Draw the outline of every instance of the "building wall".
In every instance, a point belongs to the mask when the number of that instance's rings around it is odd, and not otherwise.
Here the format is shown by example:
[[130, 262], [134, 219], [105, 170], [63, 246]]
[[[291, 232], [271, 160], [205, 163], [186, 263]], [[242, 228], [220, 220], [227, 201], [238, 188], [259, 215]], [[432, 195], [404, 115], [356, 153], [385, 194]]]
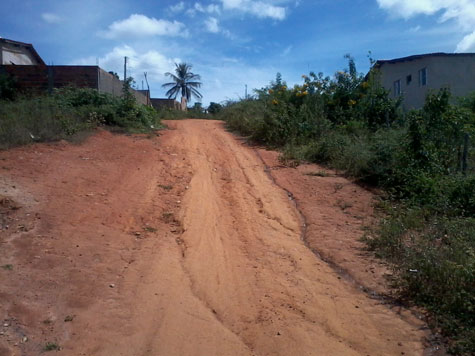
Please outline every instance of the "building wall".
[[[429, 56], [402, 62], [390, 63], [383, 63], [380, 68], [381, 78], [381, 82], [382, 86], [390, 91], [390, 98], [396, 98], [394, 87], [394, 82], [400, 80], [401, 93], [403, 96], [403, 108], [407, 110], [421, 108], [424, 104], [427, 93], [431, 90], [437, 90], [445, 87], [450, 89], [453, 96], [464, 96], [475, 90], [475, 56], [468, 55], [464, 56], [452, 56]], [[426, 76], [427, 84], [422, 87], [419, 82], [419, 70], [426, 68]], [[412, 81], [407, 84], [407, 76], [412, 76]]]
[[123, 82], [111, 74], [98, 67], [98, 91], [108, 93], [117, 96], [122, 96], [123, 86]]
[[7, 73], [14, 77], [20, 89], [36, 91], [45, 91], [70, 85], [78, 87], [97, 88], [97, 70], [92, 66], [55, 66], [33, 65], [24, 65], [20, 66], [12, 65], [4, 65], [0, 67], [0, 72]]
[[176, 110], [180, 110], [180, 103], [173, 99], [153, 98], [150, 99], [150, 100], [153, 107], [157, 110], [164, 108], [174, 109]]
[[[20, 66], [12, 65], [2, 65], [0, 68], [0, 73], [7, 73], [14, 77], [18, 85], [20, 90], [25, 90], [37, 92], [41, 92], [50, 91], [54, 88], [61, 88], [67, 86], [73, 86], [81, 88], [90, 88], [117, 96], [122, 96], [122, 82], [114, 76], [98, 67], [99, 66], [64, 66], [24, 65]], [[149, 105], [148, 95], [137, 91], [132, 90], [132, 92], [138, 102], [145, 105]]]
[[32, 54], [29, 49], [24, 46], [5, 42], [0, 42], [0, 65], [12, 65], [10, 64], [19, 65], [33, 65], [40, 64]]
[[[122, 96], [123, 92], [123, 81], [122, 81], [113, 75], [105, 71], [99, 67], [97, 67], [98, 85], [97, 89], [101, 92], [107, 93], [111, 94], [115, 96]], [[132, 93], [139, 104], [150, 105], [149, 99], [147, 93], [145, 93], [149, 91], [139, 91], [132, 89]]]

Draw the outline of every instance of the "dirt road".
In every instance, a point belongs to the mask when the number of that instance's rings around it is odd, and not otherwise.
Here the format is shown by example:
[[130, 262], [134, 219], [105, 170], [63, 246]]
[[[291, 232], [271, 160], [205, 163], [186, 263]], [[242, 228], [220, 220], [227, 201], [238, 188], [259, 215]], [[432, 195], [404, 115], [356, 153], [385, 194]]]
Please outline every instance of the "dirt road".
[[[381, 355], [422, 355], [424, 351], [422, 325], [408, 321], [349, 283], [310, 250], [302, 240], [303, 217], [285, 191], [274, 183], [258, 154], [225, 131], [220, 122], [193, 120], [169, 122], [161, 137], [145, 138], [122, 136], [101, 132], [77, 146], [64, 143], [39, 145], [0, 152], [0, 189], [2, 213], [0, 236], [0, 279], [1, 317], [0, 355], [38, 355], [49, 345], [65, 355]], [[331, 232], [322, 230], [322, 234], [331, 240]]]

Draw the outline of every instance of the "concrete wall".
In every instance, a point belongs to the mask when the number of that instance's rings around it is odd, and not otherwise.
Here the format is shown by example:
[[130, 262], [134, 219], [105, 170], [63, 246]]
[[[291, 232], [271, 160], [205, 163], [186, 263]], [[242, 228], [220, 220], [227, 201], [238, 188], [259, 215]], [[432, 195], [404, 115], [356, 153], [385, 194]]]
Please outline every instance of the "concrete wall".
[[151, 106], [150, 98], [150, 94], [149, 90], [134, 90], [133, 92], [137, 102], [142, 103], [142, 104], [147, 106]]
[[[97, 89], [101, 92], [107, 93], [111, 94], [115, 96], [122, 96], [123, 92], [123, 81], [122, 81], [113, 75], [96, 66], [97, 69], [98, 83]], [[134, 96], [138, 103], [145, 105], [150, 105], [148, 90], [139, 91], [137, 90], [131, 89]]]
[[107, 93], [111, 94], [115, 96], [122, 96], [123, 90], [123, 82], [111, 74], [98, 67], [98, 85], [97, 89], [101, 92]]
[[159, 110], [163, 108], [167, 108], [171, 109], [180, 110], [180, 103], [173, 99], [157, 98], [151, 98], [150, 100], [153, 107], [157, 110]]
[[[470, 55], [427, 56], [411, 60], [392, 63], [383, 63], [380, 68], [381, 78], [381, 83], [383, 87], [390, 91], [390, 98], [396, 98], [394, 87], [394, 82], [400, 79], [401, 94], [404, 99], [403, 104], [403, 108], [407, 110], [415, 108], [421, 108], [424, 104], [427, 93], [431, 90], [437, 90], [445, 87], [450, 89], [453, 96], [464, 96], [475, 90], [475, 55]], [[419, 70], [426, 68], [426, 76], [427, 84], [423, 86], [419, 84]], [[412, 76], [412, 81], [407, 83], [407, 76]]]

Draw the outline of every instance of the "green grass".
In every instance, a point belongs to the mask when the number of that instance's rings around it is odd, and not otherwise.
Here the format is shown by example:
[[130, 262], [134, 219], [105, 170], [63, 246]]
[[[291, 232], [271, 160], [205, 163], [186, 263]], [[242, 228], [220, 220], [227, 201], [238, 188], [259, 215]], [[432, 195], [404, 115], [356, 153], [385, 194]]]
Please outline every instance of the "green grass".
[[394, 286], [398, 292], [401, 299], [422, 306], [430, 312], [429, 323], [436, 329], [440, 329], [444, 336], [450, 337], [449, 349], [453, 354], [471, 355], [475, 348], [475, 218], [446, 217], [434, 214], [431, 209], [406, 206], [387, 202], [383, 208], [385, 216], [374, 231], [364, 239], [370, 249], [380, 257], [390, 261], [397, 276]]
[[149, 132], [154, 129], [161, 127], [159, 116], [155, 110], [130, 100], [123, 99], [89, 89], [66, 88], [57, 90], [51, 95], [31, 97], [19, 97], [14, 100], [0, 100], [0, 149], [5, 149], [16, 146], [37, 142], [45, 142], [63, 139], [78, 141], [82, 138], [87, 137], [87, 133], [99, 126], [116, 127], [127, 132]]
[[56, 351], [60, 350], [60, 346], [57, 343], [53, 342], [47, 342], [43, 348], [44, 351]]

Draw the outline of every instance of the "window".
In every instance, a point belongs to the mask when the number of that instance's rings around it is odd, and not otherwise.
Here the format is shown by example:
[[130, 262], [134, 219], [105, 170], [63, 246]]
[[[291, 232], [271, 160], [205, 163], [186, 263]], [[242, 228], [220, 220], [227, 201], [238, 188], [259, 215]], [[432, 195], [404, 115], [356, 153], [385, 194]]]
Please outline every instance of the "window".
[[401, 84], [400, 80], [398, 80], [394, 82], [394, 96], [397, 96], [401, 95]]
[[410, 85], [412, 81], [412, 75], [407, 75], [406, 78], [406, 85]]
[[426, 86], [427, 84], [427, 72], [426, 68], [422, 68], [424, 69], [419, 70], [419, 86]]

